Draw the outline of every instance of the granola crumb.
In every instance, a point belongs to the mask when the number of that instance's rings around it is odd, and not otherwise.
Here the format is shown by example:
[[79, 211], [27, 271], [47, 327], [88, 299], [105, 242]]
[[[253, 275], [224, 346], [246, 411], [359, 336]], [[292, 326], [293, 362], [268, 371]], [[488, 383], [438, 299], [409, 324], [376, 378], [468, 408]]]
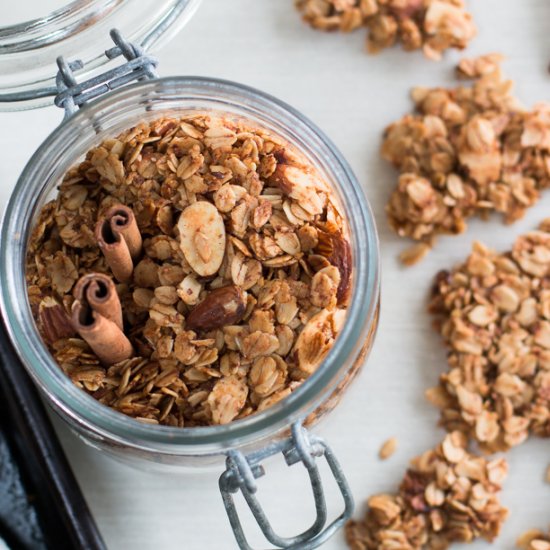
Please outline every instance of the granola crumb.
[[[506, 223], [512, 223], [521, 218], [539, 199], [541, 191], [550, 187], [550, 164], [546, 161], [550, 140], [550, 103], [540, 103], [530, 110], [524, 109], [512, 93], [512, 82], [503, 79], [499, 65], [502, 58], [496, 53], [474, 59], [462, 59], [457, 70], [459, 77], [472, 79], [472, 83], [453, 88], [416, 88], [411, 92], [417, 113], [407, 115], [385, 129], [381, 155], [399, 171], [398, 180], [386, 207], [389, 224], [398, 235], [429, 245], [441, 234], [456, 235], [466, 231], [468, 220], [475, 216], [485, 219], [493, 212], [500, 213]], [[414, 250], [403, 253], [402, 258], [406, 264], [413, 264], [418, 255]], [[417, 250], [420, 257], [428, 250], [420, 246]]]
[[499, 254], [476, 242], [471, 254], [464, 263], [448, 271], [441, 271], [435, 278], [429, 310], [436, 318], [436, 325], [448, 349], [448, 370], [440, 376], [439, 385], [426, 395], [441, 411], [441, 423], [448, 430], [458, 430], [477, 442], [485, 452], [504, 451], [521, 444], [532, 434], [544, 438], [550, 437], [550, 225], [546, 219], [538, 229], [518, 237], [511, 251]]
[[408, 267], [412, 266], [422, 261], [427, 255], [431, 249], [431, 245], [424, 242], [420, 242], [413, 245], [404, 251], [400, 253], [399, 258], [402, 264]]
[[[347, 227], [334, 193], [315, 168], [282, 138], [236, 117], [212, 113], [196, 113], [177, 118], [163, 118], [138, 125], [90, 150], [83, 161], [65, 174], [57, 198], [43, 207], [27, 248], [27, 278], [29, 299], [40, 331], [59, 366], [77, 386], [105, 405], [146, 423], [185, 427], [225, 424], [263, 410], [289, 395], [317, 369], [341, 331], [351, 291], [353, 262]], [[131, 209], [144, 243], [129, 261], [128, 279], [117, 286], [127, 336], [135, 356], [107, 367], [71, 327], [68, 318], [75, 299], [72, 292], [77, 279], [91, 272], [114, 276], [100, 249], [93, 228], [113, 206]]]
[[393, 437], [385, 441], [382, 445], [379, 451], [379, 458], [382, 460], [386, 460], [390, 458], [397, 450], [398, 442], [397, 438]]
[[439, 60], [443, 52], [449, 48], [463, 50], [475, 36], [477, 31], [471, 15], [467, 10], [463, 0], [295, 0], [295, 5], [302, 15], [303, 20], [317, 30], [350, 32], [362, 27], [368, 29], [367, 50], [372, 54], [400, 42], [405, 51], [421, 50], [428, 59]]
[[550, 550], [550, 532], [547, 536], [540, 530], [536, 529], [532, 529], [522, 534], [517, 540], [515, 545], [522, 550]]
[[458, 431], [447, 435], [438, 446], [413, 459], [396, 494], [381, 494], [373, 496], [367, 501], [368, 509], [364, 520], [352, 520], [346, 524], [346, 541], [353, 550], [384, 550], [397, 549], [416, 550], [443, 548], [454, 542], [470, 542], [482, 538], [491, 542], [497, 537], [508, 513], [498, 498], [508, 470], [506, 461], [502, 458], [490, 459], [467, 452], [465, 437]]
[[493, 73], [499, 69], [500, 65], [504, 59], [504, 56], [498, 53], [492, 53], [473, 58], [463, 58], [458, 64], [456, 70], [457, 78], [468, 79], [478, 79], [483, 76]]
[[549, 484], [550, 484], [550, 465], [548, 465], [546, 469], [545, 478], [545, 482]]

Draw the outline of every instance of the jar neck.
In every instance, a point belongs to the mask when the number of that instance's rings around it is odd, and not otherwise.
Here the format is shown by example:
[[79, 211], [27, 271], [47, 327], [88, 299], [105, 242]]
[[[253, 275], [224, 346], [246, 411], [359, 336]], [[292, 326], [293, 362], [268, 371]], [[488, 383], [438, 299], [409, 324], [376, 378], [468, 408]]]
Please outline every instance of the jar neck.
[[[108, 95], [87, 106], [54, 131], [35, 154], [23, 172], [8, 206], [2, 230], [2, 245], [0, 249], [0, 287], [3, 314], [12, 340], [25, 366], [39, 386], [63, 413], [104, 437], [143, 448], [160, 447], [179, 453], [210, 453], [217, 449], [244, 445], [274, 435], [309, 414], [336, 388], [362, 350], [364, 340], [374, 322], [378, 300], [379, 280], [378, 242], [373, 216], [357, 181], [350, 168], [335, 147], [322, 132], [307, 119], [287, 105], [269, 96], [245, 86], [213, 79], [173, 78], [135, 84]], [[27, 299], [24, 269], [27, 242], [39, 209], [55, 189], [63, 174], [98, 141], [117, 134], [140, 121], [157, 118], [163, 114], [207, 110], [245, 118], [282, 137], [305, 156], [333, 188], [342, 205], [349, 227], [353, 258], [353, 278], [351, 299], [343, 329], [326, 358], [314, 373], [288, 397], [261, 412], [221, 427], [175, 428], [143, 424], [101, 405], [74, 385], [58, 367], [42, 342], [34, 324]]]

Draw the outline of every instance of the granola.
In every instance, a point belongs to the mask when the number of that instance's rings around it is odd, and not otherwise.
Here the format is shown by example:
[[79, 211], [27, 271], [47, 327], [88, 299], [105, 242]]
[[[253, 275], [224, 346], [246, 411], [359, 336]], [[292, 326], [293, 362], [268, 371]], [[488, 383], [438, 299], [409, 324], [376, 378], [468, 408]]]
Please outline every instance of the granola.
[[440, 59], [444, 51], [450, 48], [464, 49], [476, 34], [476, 28], [463, 0], [296, 0], [296, 7], [302, 14], [303, 20], [317, 30], [350, 32], [362, 27], [368, 28], [367, 47], [369, 52], [374, 53], [400, 42], [406, 51], [410, 51], [422, 49], [426, 57], [436, 60]]
[[550, 186], [550, 104], [539, 104], [531, 111], [523, 109], [511, 93], [512, 83], [503, 79], [499, 67], [501, 56], [493, 54], [476, 59], [463, 59], [458, 66], [458, 77], [474, 79], [473, 84], [452, 89], [438, 88], [430, 89], [416, 88], [411, 92], [417, 112], [406, 116], [386, 129], [382, 149], [382, 156], [399, 170], [400, 174], [396, 188], [392, 193], [387, 206], [389, 223], [399, 236], [412, 238], [420, 243], [402, 255], [402, 261], [408, 266], [422, 259], [438, 234], [459, 234], [466, 230], [468, 218], [475, 216], [485, 218], [492, 212], [502, 213], [505, 223], [511, 223], [522, 217], [527, 209], [537, 202], [541, 191]]
[[541, 531], [534, 529], [536, 530], [531, 530], [525, 533], [519, 537], [516, 544], [518, 548], [525, 550], [550, 550], [550, 531], [547, 535]]
[[441, 272], [436, 277], [429, 309], [437, 317], [436, 325], [448, 349], [448, 371], [441, 375], [439, 385], [427, 391], [427, 398], [441, 409], [441, 421], [446, 430], [459, 430], [477, 441], [486, 452], [503, 451], [520, 444], [531, 434], [542, 437], [550, 437], [550, 219], [546, 219], [537, 230], [518, 237], [511, 251], [499, 254], [476, 242], [467, 261], [448, 272]]
[[397, 494], [381, 494], [370, 497], [365, 518], [360, 521], [350, 521], [346, 526], [346, 540], [351, 550], [419, 550], [424, 549], [443, 550], [454, 542], [471, 542], [479, 537], [491, 541], [499, 534], [500, 528], [508, 513], [499, 500], [499, 493], [508, 471], [506, 460], [499, 458], [490, 460], [470, 453], [466, 448], [467, 440], [461, 432], [452, 432], [438, 446], [413, 459], [402, 481]]
[[386, 460], [390, 458], [397, 450], [398, 445], [398, 441], [394, 436], [384, 442], [381, 447], [379, 451], [379, 458], [382, 460]]
[[[27, 258], [28, 295], [39, 330], [58, 364], [76, 385], [107, 406], [145, 422], [188, 427], [227, 423], [265, 409], [292, 393], [319, 366], [336, 339], [344, 321], [352, 284], [352, 259], [346, 223], [333, 192], [317, 171], [281, 138], [234, 116], [197, 113], [177, 118], [164, 118], [140, 124], [90, 150], [85, 159], [64, 176], [57, 198], [43, 207], [29, 243]], [[71, 314], [85, 325], [97, 313], [73, 294], [76, 282], [91, 271], [99, 282], [105, 273], [114, 280], [123, 315], [128, 359], [109, 365], [75, 332]], [[123, 240], [135, 216], [140, 236], [138, 249]], [[100, 305], [106, 285], [90, 298]], [[121, 257], [125, 270], [112, 270]]]

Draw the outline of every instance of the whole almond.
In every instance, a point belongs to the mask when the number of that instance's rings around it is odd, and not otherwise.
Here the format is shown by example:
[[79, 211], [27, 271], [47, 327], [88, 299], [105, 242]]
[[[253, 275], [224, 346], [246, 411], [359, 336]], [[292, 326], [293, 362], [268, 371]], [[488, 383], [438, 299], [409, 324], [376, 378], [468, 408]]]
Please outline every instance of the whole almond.
[[53, 297], [47, 297], [40, 303], [39, 310], [39, 320], [44, 338], [46, 339], [48, 343], [52, 344], [61, 339], [71, 337], [77, 335], [68, 316], [62, 305], [58, 303]]
[[350, 244], [340, 231], [335, 233], [319, 231], [319, 242], [317, 250], [320, 254], [324, 255], [333, 266], [337, 267], [340, 273], [340, 282], [337, 293], [337, 297], [338, 305], [347, 305], [351, 289], [352, 257]]
[[198, 201], [185, 209], [180, 216], [178, 223], [180, 246], [185, 258], [196, 273], [202, 277], [213, 275], [219, 270], [224, 257], [226, 241], [226, 234], [223, 220], [215, 205], [205, 201]]
[[242, 318], [246, 310], [246, 301], [244, 292], [237, 285], [230, 285], [214, 290], [188, 314], [186, 321], [186, 328], [193, 330], [201, 330], [206, 331], [238, 323]]

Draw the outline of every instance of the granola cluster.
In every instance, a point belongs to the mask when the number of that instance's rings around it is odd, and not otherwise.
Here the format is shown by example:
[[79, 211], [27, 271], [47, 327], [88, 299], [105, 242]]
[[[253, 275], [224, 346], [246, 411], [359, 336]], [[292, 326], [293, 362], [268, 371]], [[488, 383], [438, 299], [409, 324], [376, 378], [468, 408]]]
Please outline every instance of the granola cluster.
[[471, 14], [467, 11], [463, 0], [296, 0], [296, 5], [304, 20], [314, 28], [325, 31], [335, 31], [350, 32], [362, 27], [368, 28], [367, 46], [370, 53], [374, 53], [400, 42], [406, 51], [422, 49], [426, 57], [437, 60], [441, 58], [443, 52], [449, 48], [464, 49], [476, 34], [476, 28], [472, 20]]
[[461, 432], [452, 432], [437, 447], [413, 459], [396, 494], [379, 494], [368, 499], [368, 509], [364, 520], [347, 522], [345, 539], [352, 550], [443, 550], [454, 542], [470, 542], [479, 537], [491, 541], [498, 535], [501, 525], [507, 516], [507, 510], [499, 503], [499, 494], [508, 469], [505, 459], [488, 459], [470, 454], [466, 449], [467, 440]]
[[518, 539], [517, 543], [517, 547], [523, 550], [550, 550], [550, 531], [547, 536], [546, 534], [539, 530], [532, 530], [525, 533]]
[[[545, 219], [537, 229], [519, 237], [510, 252], [499, 254], [476, 242], [465, 263], [436, 275], [429, 308], [436, 317], [436, 326], [448, 348], [448, 370], [441, 375], [438, 387], [427, 390], [426, 397], [441, 410], [441, 423], [448, 433], [442, 444], [414, 460], [401, 485], [398, 495], [377, 495], [370, 498], [365, 520], [348, 522], [346, 533], [348, 545], [354, 550], [438, 550], [447, 548], [451, 542], [470, 542], [480, 537], [493, 541], [508, 513], [499, 503], [497, 494], [507, 473], [505, 459], [490, 459], [473, 455], [467, 451], [468, 442], [473, 442], [485, 453], [505, 451], [522, 443], [532, 434], [550, 438], [550, 219]], [[550, 540], [537, 530], [521, 536], [518, 545], [527, 550], [550, 550]]]
[[473, 86], [460, 86], [454, 89], [437, 88], [433, 89], [415, 88], [412, 93], [417, 113], [406, 116], [386, 129], [381, 155], [399, 170], [400, 177], [387, 206], [388, 221], [397, 234], [421, 242], [401, 258], [405, 263], [412, 264], [425, 254], [438, 234], [458, 234], [466, 230], [466, 220], [474, 215], [484, 217], [493, 212], [501, 213], [508, 224], [517, 221], [539, 198], [540, 191], [550, 186], [550, 104], [540, 104], [530, 111], [523, 109], [511, 93], [512, 83], [502, 79], [499, 66], [500, 56], [494, 54], [471, 60], [463, 60], [458, 67], [459, 76], [474, 79]]
[[[315, 371], [335, 341], [344, 320], [351, 287], [352, 259], [346, 224], [333, 193], [321, 176], [280, 138], [243, 120], [210, 114], [195, 114], [178, 118], [164, 118], [139, 125], [87, 152], [85, 160], [68, 172], [60, 186], [58, 197], [43, 208], [28, 247], [27, 275], [29, 300], [40, 330], [56, 361], [74, 383], [105, 405], [146, 422], [182, 427], [224, 424], [262, 410], [284, 398]], [[98, 245], [94, 226], [114, 204], [131, 208], [143, 239], [143, 248], [128, 281], [116, 285], [124, 319], [124, 332], [136, 352], [131, 358], [106, 367], [83, 339], [76, 336], [69, 321], [77, 279], [91, 272], [114, 276]]]
[[542, 437], [550, 437], [550, 219], [546, 219], [538, 229], [519, 237], [510, 252], [499, 254], [477, 243], [465, 263], [437, 276], [430, 305], [431, 312], [436, 315], [438, 328], [448, 349], [449, 370], [442, 375], [438, 386], [428, 391], [427, 397], [441, 409], [441, 422], [447, 430], [459, 430], [476, 441], [487, 452], [504, 451], [525, 441], [530, 433]]

